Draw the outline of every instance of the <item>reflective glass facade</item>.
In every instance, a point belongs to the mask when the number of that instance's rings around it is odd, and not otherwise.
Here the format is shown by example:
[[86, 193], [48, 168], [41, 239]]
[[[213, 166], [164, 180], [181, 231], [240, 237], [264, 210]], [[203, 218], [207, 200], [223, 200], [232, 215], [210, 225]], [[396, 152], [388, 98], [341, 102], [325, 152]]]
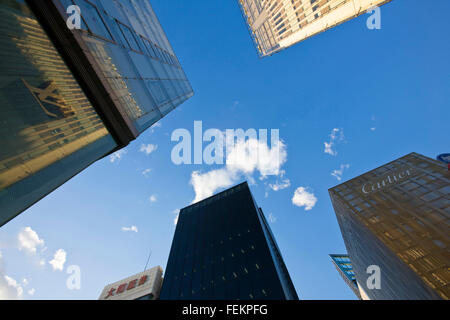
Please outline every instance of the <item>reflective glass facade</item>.
[[348, 255], [340, 254], [330, 254], [330, 256], [334, 265], [343, 279], [359, 299], [361, 299], [357, 282], [355, 274], [350, 259]]
[[115, 142], [48, 37], [30, 10], [22, 1], [2, 0], [0, 4], [0, 111], [0, 135], [1, 139], [0, 158], [0, 225], [2, 225], [77, 173], [115, 148]]
[[[97, 160], [127, 145], [145, 130], [193, 95], [192, 89], [149, 2], [145, 0], [100, 1], [72, 0], [0, 0], [0, 123], [1, 146], [0, 151], [0, 227], [8, 221]], [[67, 7], [77, 5], [81, 10], [81, 29], [68, 29]]]
[[276, 300], [297, 300], [298, 297], [280, 252], [262, 211], [256, 204], [246, 182], [237, 186], [181, 210], [178, 221], [161, 292], [160, 299], [165, 300], [203, 299], [220, 300], [226, 299], [233, 300], [271, 299]]
[[[450, 172], [445, 164], [415, 153], [412, 153], [362, 175], [329, 190], [330, 195], [347, 249], [352, 262], [358, 283], [370, 299], [450, 299], [450, 257], [448, 249], [450, 244], [449, 237], [450, 213]], [[367, 289], [367, 280], [369, 276], [366, 269], [372, 265], [380, 266], [381, 276], [381, 289]]]
[[81, 30], [75, 30], [79, 35], [78, 41], [83, 50], [87, 51], [106, 81], [105, 85], [118, 103], [116, 104], [122, 115], [128, 118], [129, 123], [138, 134], [145, 130], [193, 95], [193, 91], [179, 62], [156, 16], [148, 0], [91, 0], [60, 0], [61, 14], [71, 5], [80, 6], [82, 19]]

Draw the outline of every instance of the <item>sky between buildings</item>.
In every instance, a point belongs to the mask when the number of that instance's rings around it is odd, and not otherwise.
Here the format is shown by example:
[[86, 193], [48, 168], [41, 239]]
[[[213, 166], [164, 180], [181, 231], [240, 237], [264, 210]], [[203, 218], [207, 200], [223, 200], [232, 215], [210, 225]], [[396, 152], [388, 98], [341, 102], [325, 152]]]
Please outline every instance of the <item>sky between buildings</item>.
[[[174, 232], [177, 210], [188, 205], [195, 199], [247, 180], [257, 202], [271, 222], [271, 226], [295, 286], [301, 299], [356, 299], [333, 266], [327, 254], [346, 252], [327, 189], [411, 152], [417, 152], [433, 158], [440, 153], [449, 152], [450, 84], [449, 1], [409, 1], [395, 0], [381, 8], [381, 30], [369, 30], [366, 26], [367, 14], [305, 41], [271, 57], [258, 59], [236, 1], [213, 1], [151, 0], [153, 7], [195, 91], [195, 95], [121, 152], [96, 163], [0, 229], [0, 292], [25, 299], [97, 299], [105, 285], [142, 271], [151, 250], [150, 267], [160, 265], [165, 269]], [[202, 121], [203, 129], [279, 129], [283, 159], [277, 168], [278, 175], [264, 176], [264, 168], [255, 164], [245, 170], [241, 167], [232, 170], [224, 165], [175, 165], [171, 160], [171, 152], [176, 143], [170, 140], [174, 129], [183, 128], [193, 133], [194, 121]], [[79, 265], [81, 272], [81, 290], [69, 290], [66, 284], [68, 277], [67, 270], [70, 265]]]

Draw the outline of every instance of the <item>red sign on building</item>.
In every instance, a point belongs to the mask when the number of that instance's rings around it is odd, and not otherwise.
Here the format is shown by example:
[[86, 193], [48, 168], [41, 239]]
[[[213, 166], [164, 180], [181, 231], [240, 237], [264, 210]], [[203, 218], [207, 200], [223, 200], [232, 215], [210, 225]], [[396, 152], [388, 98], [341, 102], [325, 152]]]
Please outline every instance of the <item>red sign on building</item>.
[[148, 275], [143, 275], [140, 279], [135, 279], [127, 283], [124, 283], [118, 286], [117, 289], [113, 287], [109, 290], [107, 295], [105, 299], [109, 298], [109, 297], [121, 294], [126, 291], [131, 290], [137, 287], [141, 286], [146, 283], [148, 279]]

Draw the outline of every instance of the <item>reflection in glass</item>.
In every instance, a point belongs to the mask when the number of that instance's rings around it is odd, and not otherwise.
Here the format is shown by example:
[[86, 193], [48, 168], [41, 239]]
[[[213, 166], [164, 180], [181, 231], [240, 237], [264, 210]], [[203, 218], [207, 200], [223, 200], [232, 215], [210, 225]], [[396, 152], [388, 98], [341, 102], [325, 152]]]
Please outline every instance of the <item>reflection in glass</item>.
[[106, 128], [52, 44], [26, 5], [21, 2], [10, 1], [0, 3], [0, 27], [3, 31], [0, 35], [0, 68], [2, 72], [0, 76], [0, 134], [1, 138], [0, 159], [0, 226], [93, 162], [114, 149], [116, 145]]

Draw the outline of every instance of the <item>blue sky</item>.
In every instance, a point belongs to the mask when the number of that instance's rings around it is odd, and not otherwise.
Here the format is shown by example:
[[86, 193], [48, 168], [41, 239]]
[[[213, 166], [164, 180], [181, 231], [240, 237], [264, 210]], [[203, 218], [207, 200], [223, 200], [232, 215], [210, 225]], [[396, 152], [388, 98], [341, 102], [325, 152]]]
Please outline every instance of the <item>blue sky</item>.
[[[450, 43], [448, 39], [450, 1], [409, 1], [395, 0], [381, 8], [381, 30], [367, 30], [366, 14], [265, 59], [258, 58], [235, 1], [210, 1], [152, 0], [152, 4], [195, 91], [195, 95], [161, 121], [159, 126], [145, 132], [113, 163], [109, 157], [96, 163], [0, 229], [1, 273], [20, 283], [24, 299], [97, 299], [105, 285], [142, 271], [151, 250], [150, 266], [160, 265], [165, 268], [174, 232], [175, 210], [189, 205], [195, 197], [190, 175], [195, 171], [203, 174], [224, 166], [194, 165], [173, 165], [170, 152], [176, 144], [169, 139], [174, 129], [183, 128], [193, 132], [194, 120], [202, 121], [204, 129], [279, 129], [281, 138], [286, 147], [287, 157], [281, 168], [285, 173], [283, 178], [272, 176], [260, 181], [258, 170], [253, 173], [254, 182], [250, 187], [258, 204], [276, 219], [271, 226], [301, 299], [355, 299], [354, 295], [337, 273], [327, 254], [346, 252], [327, 190], [339, 183], [332, 171], [343, 169], [342, 182], [411, 152], [417, 152], [433, 158], [450, 149], [448, 128], [450, 75], [449, 61]], [[311, 210], [294, 205], [292, 201], [295, 190], [302, 187], [318, 199]], [[77, 264], [81, 270], [81, 290], [68, 290], [66, 268]], [[61, 270], [55, 270], [50, 262], [59, 248], [66, 252], [66, 260]], [[19, 247], [18, 234], [40, 237], [29, 247]], [[325, 142], [330, 142], [332, 129], [338, 129], [331, 154], [325, 152]], [[275, 192], [269, 185], [289, 179], [289, 187]], [[140, 152], [142, 145], [158, 146], [151, 154]], [[121, 230], [136, 225], [138, 232]]]

